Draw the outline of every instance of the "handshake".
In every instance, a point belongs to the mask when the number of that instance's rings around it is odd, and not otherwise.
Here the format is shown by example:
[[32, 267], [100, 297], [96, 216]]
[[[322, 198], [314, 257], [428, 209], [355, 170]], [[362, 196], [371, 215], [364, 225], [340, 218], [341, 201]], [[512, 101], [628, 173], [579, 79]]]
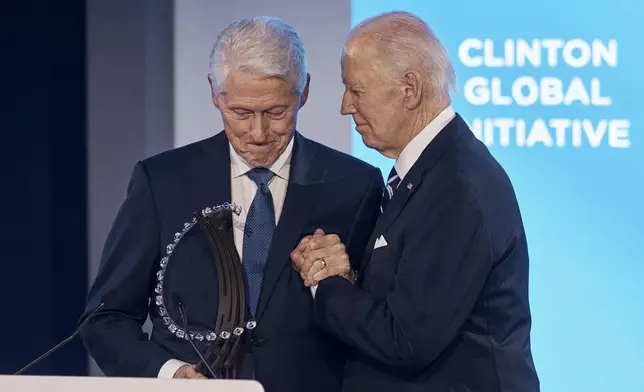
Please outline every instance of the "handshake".
[[300, 275], [304, 281], [305, 287], [315, 286], [322, 280], [331, 276], [339, 276], [348, 280], [353, 283], [356, 277], [354, 272], [351, 268], [349, 258], [344, 245], [338, 236], [334, 234], [327, 235], [322, 229], [317, 229], [314, 234], [304, 237], [297, 246], [291, 253], [290, 257], [294, 268]]
[[[318, 229], [314, 234], [304, 237], [290, 255], [294, 269], [299, 273], [307, 287], [315, 286], [322, 280], [331, 276], [339, 276], [348, 280], [353, 283], [356, 277], [354, 272], [350, 266], [349, 258], [344, 245], [338, 236], [334, 234], [327, 235], [322, 229]], [[206, 379], [205, 376], [197, 371], [196, 365], [185, 364], [176, 371], [173, 378], [196, 379]]]

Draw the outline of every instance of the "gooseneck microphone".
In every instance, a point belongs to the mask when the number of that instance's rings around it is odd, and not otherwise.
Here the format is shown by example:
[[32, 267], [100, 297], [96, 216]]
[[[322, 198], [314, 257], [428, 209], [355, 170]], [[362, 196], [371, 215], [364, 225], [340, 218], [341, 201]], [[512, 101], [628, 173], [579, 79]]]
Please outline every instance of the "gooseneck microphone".
[[100, 304], [91, 312], [89, 313], [77, 328], [71, 335], [43, 354], [25, 366], [13, 375], [20, 375], [48, 357], [52, 354], [75, 338], [82, 330], [92, 318], [96, 316], [106, 305], [110, 305], [116, 295], [114, 290], [110, 290], [102, 296]]
[[187, 318], [185, 314], [183, 303], [178, 293], [173, 293], [172, 297], [177, 306], [179, 312], [181, 317], [187, 340], [190, 344], [199, 357], [202, 362], [210, 374], [214, 378], [212, 379], [217, 379], [214, 371], [205, 359], [200, 351], [195, 344], [188, 328]]

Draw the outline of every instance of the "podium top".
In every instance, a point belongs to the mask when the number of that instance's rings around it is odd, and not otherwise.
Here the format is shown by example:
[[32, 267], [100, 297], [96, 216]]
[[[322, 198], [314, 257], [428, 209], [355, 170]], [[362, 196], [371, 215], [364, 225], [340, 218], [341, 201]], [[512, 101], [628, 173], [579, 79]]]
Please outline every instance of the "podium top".
[[135, 378], [89, 377], [47, 376], [22, 376], [0, 376], [0, 391], [7, 392], [90, 392], [98, 392], [133, 391], [142, 392], [175, 392], [179, 390], [183, 392], [265, 392], [260, 383], [248, 380], [202, 380]]

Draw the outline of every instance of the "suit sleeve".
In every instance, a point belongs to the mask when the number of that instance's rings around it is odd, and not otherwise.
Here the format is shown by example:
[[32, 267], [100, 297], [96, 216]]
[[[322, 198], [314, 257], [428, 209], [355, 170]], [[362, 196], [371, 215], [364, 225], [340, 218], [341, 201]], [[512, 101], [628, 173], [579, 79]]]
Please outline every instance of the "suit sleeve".
[[96, 307], [104, 293], [113, 290], [114, 294], [101, 312], [88, 323], [81, 334], [84, 344], [106, 376], [135, 377], [157, 377], [160, 369], [172, 356], [154, 342], [149, 340], [147, 335], [143, 333], [142, 326], [147, 319], [148, 301], [154, 282], [154, 266], [159, 257], [159, 233], [156, 209], [144, 164], [140, 162], [135, 165], [128, 188], [126, 198], [117, 215], [108, 236], [102, 253], [99, 271], [89, 293], [87, 309], [83, 319], [90, 310]]
[[[455, 337], [471, 311], [493, 264], [494, 256], [479, 204], [474, 194], [462, 184], [448, 189], [441, 189], [442, 194], [436, 202], [423, 204], [405, 225], [401, 254], [392, 289], [386, 297], [377, 299], [367, 292], [338, 277], [328, 278], [319, 284], [315, 305], [316, 321], [324, 328], [349, 345], [375, 360], [388, 365], [412, 371], [419, 371], [427, 368]], [[418, 194], [414, 197], [428, 199], [427, 195]]]
[[359, 271], [361, 267], [361, 263], [368, 243], [379, 216], [383, 190], [384, 190], [384, 183], [380, 169], [375, 169], [369, 174], [370, 181], [369, 186], [365, 194], [357, 211], [356, 216], [351, 228], [346, 245], [347, 253], [352, 264], [352, 268]]

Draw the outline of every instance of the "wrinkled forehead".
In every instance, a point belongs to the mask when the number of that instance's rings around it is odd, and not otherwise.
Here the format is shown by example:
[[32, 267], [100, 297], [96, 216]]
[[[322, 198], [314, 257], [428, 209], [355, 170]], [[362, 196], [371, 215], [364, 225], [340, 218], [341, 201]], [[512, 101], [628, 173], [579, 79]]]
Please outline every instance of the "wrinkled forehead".
[[368, 83], [383, 77], [385, 70], [385, 63], [374, 44], [369, 42], [353, 41], [351, 40], [347, 42], [343, 51], [341, 63], [342, 67], [342, 77], [344, 82], [357, 83]]
[[298, 99], [298, 94], [291, 89], [289, 84], [286, 80], [276, 77], [261, 77], [245, 72], [230, 72], [226, 81], [226, 89], [220, 94], [228, 106], [247, 106], [252, 105], [258, 108], [276, 106], [288, 106]]

